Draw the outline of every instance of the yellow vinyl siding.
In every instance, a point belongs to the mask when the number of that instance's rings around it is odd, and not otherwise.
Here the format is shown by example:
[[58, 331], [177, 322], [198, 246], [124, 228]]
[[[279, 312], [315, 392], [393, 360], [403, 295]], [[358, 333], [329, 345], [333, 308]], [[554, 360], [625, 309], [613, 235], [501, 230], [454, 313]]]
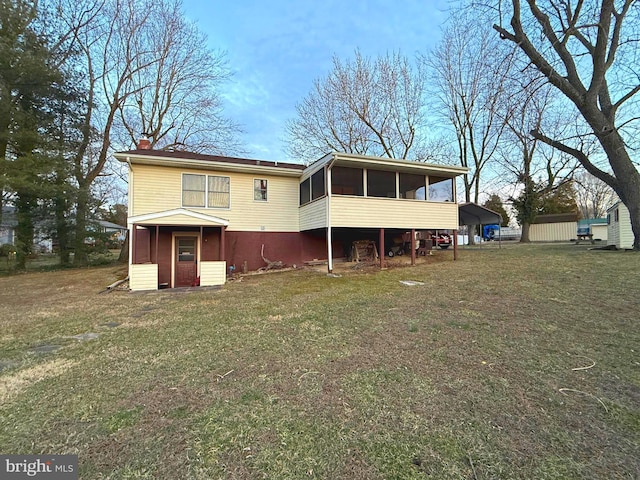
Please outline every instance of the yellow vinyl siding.
[[448, 229], [458, 229], [458, 205], [454, 203], [441, 203], [422, 201], [365, 197], [349, 197], [336, 195], [331, 197], [331, 225], [335, 227], [384, 228]]
[[158, 264], [133, 264], [129, 266], [129, 286], [132, 291], [149, 290], [158, 290]]
[[[160, 212], [182, 207], [182, 173], [223, 176], [230, 177], [230, 208], [188, 208], [193, 211], [222, 218], [229, 221], [228, 231], [261, 231], [294, 232], [299, 230], [298, 200], [299, 178], [249, 173], [223, 172], [136, 164], [132, 167], [135, 175], [135, 188], [131, 216]], [[266, 179], [268, 183], [268, 201], [254, 201], [254, 179]], [[199, 224], [202, 222], [192, 218], [187, 224]]]
[[327, 216], [326, 208], [327, 202], [327, 197], [325, 197], [300, 207], [299, 211], [300, 219], [300, 230], [302, 231], [320, 228], [326, 228], [327, 224], [326, 220]]
[[549, 242], [554, 241], [568, 241], [576, 238], [577, 232], [577, 222], [557, 222], [559, 223], [536, 224], [530, 225], [530, 229], [529, 236], [531, 241]]
[[210, 286], [223, 285], [226, 280], [226, 261], [202, 261], [200, 264], [200, 286]]

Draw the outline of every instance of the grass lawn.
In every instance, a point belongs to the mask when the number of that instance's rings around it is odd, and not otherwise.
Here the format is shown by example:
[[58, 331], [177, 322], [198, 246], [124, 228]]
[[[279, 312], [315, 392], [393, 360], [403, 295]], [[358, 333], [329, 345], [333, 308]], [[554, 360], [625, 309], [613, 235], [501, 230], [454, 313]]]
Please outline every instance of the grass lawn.
[[[81, 478], [238, 479], [509, 479], [640, 479], [640, 254], [594, 250], [573, 245], [513, 246], [462, 250], [456, 263], [449, 252], [439, 252], [425, 265], [381, 271], [351, 271], [336, 279], [314, 271], [295, 271], [247, 277], [217, 291], [97, 294], [125, 273], [120, 267], [107, 267], [0, 277], [0, 453], [78, 453]], [[98, 338], [82, 341], [70, 336], [97, 332]], [[405, 286], [400, 280], [418, 280], [425, 285]]]

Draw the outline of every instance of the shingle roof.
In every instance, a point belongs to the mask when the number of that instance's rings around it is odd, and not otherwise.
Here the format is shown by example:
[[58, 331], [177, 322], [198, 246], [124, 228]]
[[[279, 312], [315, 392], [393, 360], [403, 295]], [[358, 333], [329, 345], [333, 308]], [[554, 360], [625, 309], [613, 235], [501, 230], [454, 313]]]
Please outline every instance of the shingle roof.
[[302, 170], [306, 169], [305, 165], [274, 161], [259, 160], [224, 156], [203, 154], [181, 151], [148, 150], [144, 149], [137, 149], [117, 153], [121, 155], [129, 155], [144, 156], [192, 160], [196, 160], [237, 164], [275, 167], [289, 169]]

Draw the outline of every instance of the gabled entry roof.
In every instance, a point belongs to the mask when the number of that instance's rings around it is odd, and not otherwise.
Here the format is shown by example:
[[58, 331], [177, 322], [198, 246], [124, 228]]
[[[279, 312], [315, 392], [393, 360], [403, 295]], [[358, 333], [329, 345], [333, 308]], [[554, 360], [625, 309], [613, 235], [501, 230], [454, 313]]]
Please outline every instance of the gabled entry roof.
[[130, 217], [128, 221], [132, 224], [143, 225], [181, 225], [198, 226], [202, 225], [207, 226], [229, 226], [229, 221], [218, 217], [201, 213], [183, 208], [178, 208], [171, 210], [146, 214]]

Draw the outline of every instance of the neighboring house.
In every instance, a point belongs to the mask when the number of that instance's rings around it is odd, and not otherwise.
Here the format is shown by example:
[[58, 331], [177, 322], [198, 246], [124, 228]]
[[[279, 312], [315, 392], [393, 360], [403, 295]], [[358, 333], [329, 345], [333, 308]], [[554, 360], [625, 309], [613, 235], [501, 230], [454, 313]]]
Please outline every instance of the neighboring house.
[[569, 241], [576, 238], [577, 230], [577, 214], [573, 213], [557, 214], [538, 215], [530, 226], [529, 235], [530, 240], [536, 242], [550, 242]]
[[607, 210], [608, 237], [607, 241], [607, 245], [614, 245], [620, 249], [629, 249], [633, 248], [634, 237], [631, 225], [630, 215], [628, 209], [620, 200]]
[[15, 240], [15, 227], [17, 223], [15, 216], [15, 208], [8, 206], [2, 206], [2, 218], [0, 222], [0, 245], [5, 244], [14, 244]]
[[335, 258], [348, 256], [353, 240], [387, 238], [391, 235], [416, 229], [458, 229], [458, 206], [455, 201], [455, 177], [466, 172], [464, 168], [338, 153], [331, 153], [307, 167], [303, 165], [139, 148], [132, 151], [116, 153], [115, 157], [129, 166], [128, 223], [131, 250], [129, 275], [131, 290], [157, 289], [161, 286], [222, 285], [231, 266], [236, 270], [255, 270], [266, 265], [262, 257], [291, 265], [326, 258], [330, 272]]
[[100, 232], [108, 235], [113, 241], [122, 242], [126, 239], [127, 227], [103, 220], [99, 220], [96, 222], [98, 228]]

